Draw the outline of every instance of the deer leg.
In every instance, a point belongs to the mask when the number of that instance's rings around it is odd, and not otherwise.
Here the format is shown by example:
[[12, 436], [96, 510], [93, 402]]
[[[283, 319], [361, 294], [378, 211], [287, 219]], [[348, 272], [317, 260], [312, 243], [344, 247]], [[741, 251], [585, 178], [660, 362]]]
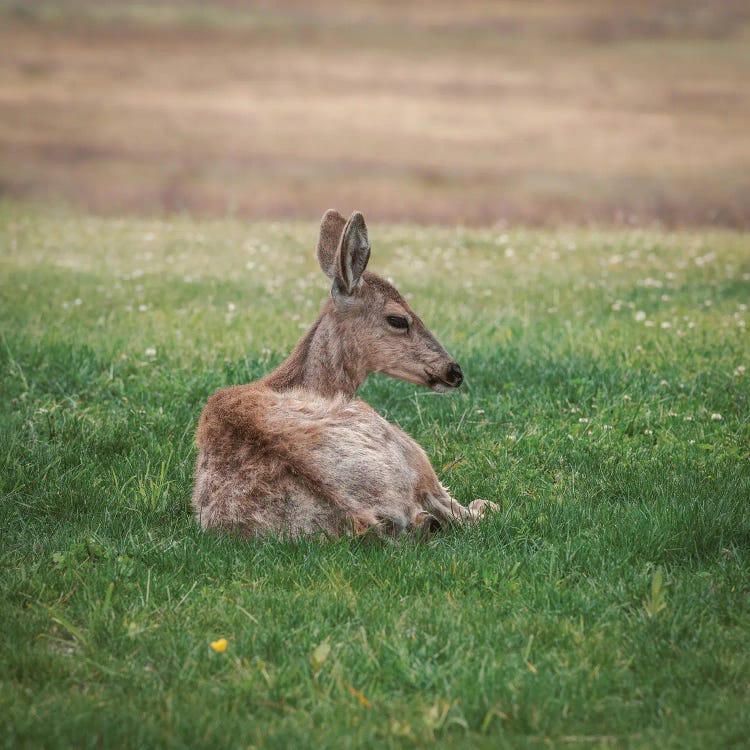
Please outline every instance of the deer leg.
[[471, 502], [467, 508], [462, 505], [451, 496], [446, 490], [436, 493], [426, 493], [424, 505], [440, 519], [455, 523], [476, 522], [490, 512], [498, 511], [499, 507], [493, 502], [482, 499], [477, 499]]
[[478, 516], [472, 509], [464, 507], [460, 503], [450, 496], [448, 492], [441, 488], [441, 492], [431, 492], [425, 493], [423, 500], [424, 509], [436, 515], [438, 519], [446, 521], [450, 523], [459, 523], [472, 522], [477, 520]]

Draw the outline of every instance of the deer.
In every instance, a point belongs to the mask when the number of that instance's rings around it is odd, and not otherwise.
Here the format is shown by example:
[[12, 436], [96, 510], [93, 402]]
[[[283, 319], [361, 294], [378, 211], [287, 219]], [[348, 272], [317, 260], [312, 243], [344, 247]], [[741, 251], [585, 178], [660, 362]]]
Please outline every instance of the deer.
[[464, 380], [462, 370], [391, 283], [366, 269], [372, 251], [363, 214], [355, 211], [347, 221], [338, 211], [328, 210], [321, 220], [316, 259], [332, 286], [317, 318], [284, 362], [268, 375], [252, 383], [221, 388], [210, 397], [201, 414], [195, 436], [198, 449], [192, 502], [195, 517], [203, 530], [228, 530], [246, 538], [272, 535], [295, 538], [319, 535], [332, 538], [372, 533], [389, 539], [410, 532], [429, 537], [445, 525], [474, 523], [498, 506], [480, 498], [463, 507], [441, 484], [423, 448], [398, 426], [384, 419], [355, 393], [370, 373], [376, 372], [441, 393], [456, 390]]

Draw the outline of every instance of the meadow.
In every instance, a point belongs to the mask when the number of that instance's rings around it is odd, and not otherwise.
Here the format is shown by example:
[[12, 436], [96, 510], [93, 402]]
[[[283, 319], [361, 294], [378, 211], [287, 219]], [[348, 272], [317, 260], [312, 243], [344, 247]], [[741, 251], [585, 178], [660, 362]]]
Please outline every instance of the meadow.
[[[0, 203], [0, 592], [0, 744], [4, 747], [595, 747], [740, 747], [750, 735], [750, 493], [747, 310], [750, 294], [750, 238], [730, 231], [451, 229], [371, 222], [372, 268], [391, 278], [464, 369], [467, 381], [457, 394], [444, 397], [375, 375], [360, 395], [424, 445], [441, 479], [463, 503], [480, 496], [500, 504], [500, 512], [476, 528], [448, 530], [426, 543], [381, 543], [350, 538], [337, 541], [244, 540], [200, 534], [189, 512], [196, 422], [205, 399], [219, 386], [254, 380], [281, 361], [313, 318], [327, 290], [314, 258], [315, 223], [104, 218], [7, 202]], [[223, 637], [227, 649], [218, 653], [209, 645]]]

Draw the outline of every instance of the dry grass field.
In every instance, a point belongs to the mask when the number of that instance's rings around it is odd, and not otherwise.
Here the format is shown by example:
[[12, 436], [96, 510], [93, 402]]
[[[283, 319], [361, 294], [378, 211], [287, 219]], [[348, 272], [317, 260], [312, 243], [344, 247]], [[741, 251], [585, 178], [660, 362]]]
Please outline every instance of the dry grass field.
[[103, 214], [160, 214], [186, 210], [203, 216], [316, 217], [330, 205], [363, 208], [371, 219], [473, 224], [586, 222], [750, 226], [750, 13], [747, 2], [508, 2], [420, 3], [377, 0], [354, 4], [289, 2], [244, 4], [237, 2], [24, 2], [0, 0], [0, 195], [18, 199], [55, 200]]

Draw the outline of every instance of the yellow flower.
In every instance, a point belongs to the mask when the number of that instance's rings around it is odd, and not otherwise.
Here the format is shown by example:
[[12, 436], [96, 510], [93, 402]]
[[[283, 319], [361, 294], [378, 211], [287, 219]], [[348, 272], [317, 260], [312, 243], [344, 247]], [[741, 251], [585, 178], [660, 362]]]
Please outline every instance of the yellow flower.
[[227, 649], [228, 643], [227, 638], [221, 638], [210, 643], [210, 647], [217, 653], [222, 653]]

